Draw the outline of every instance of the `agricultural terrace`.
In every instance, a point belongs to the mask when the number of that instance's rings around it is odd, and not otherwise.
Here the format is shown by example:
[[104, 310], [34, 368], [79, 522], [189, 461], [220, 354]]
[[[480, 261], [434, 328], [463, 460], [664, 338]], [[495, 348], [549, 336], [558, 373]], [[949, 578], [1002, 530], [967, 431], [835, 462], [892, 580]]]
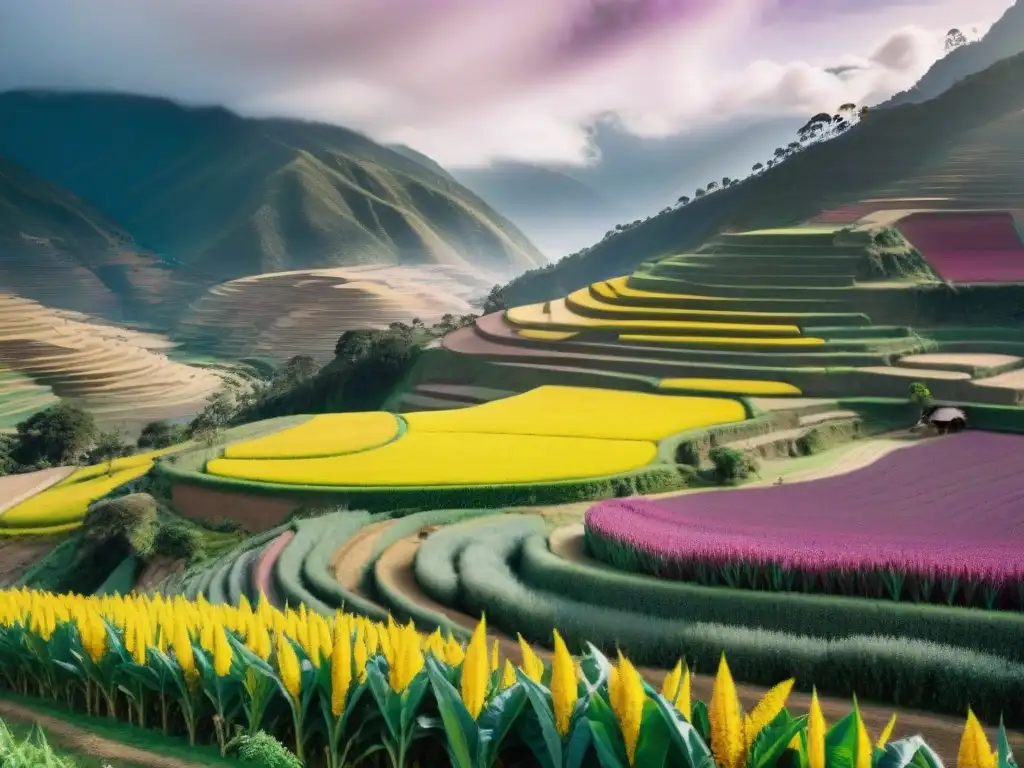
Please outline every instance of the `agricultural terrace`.
[[[978, 237], [977, 253], [1003, 260], [1014, 226], [1007, 211], [906, 215], [909, 211], [895, 211], [895, 225], [810, 226], [719, 235], [692, 252], [671, 255], [641, 265], [631, 274], [593, 283], [562, 298], [485, 315], [443, 339], [440, 348], [425, 352], [403, 390], [388, 404], [392, 410], [413, 411], [485, 402], [499, 396], [488, 391], [522, 391], [548, 383], [640, 391], [834, 398], [857, 396], [903, 398], [911, 381], [924, 381], [938, 400], [1014, 406], [1024, 399], [1024, 388], [1017, 378], [992, 379], [1024, 365], [1024, 342], [1017, 326], [1019, 301], [1008, 287], [991, 283], [1011, 278], [992, 272], [987, 286], [964, 286], [954, 291], [936, 273], [944, 270], [913, 237], [918, 222], [982, 222], [955, 242], [941, 233], [936, 241], [961, 249]], [[996, 370], [959, 365], [904, 365], [902, 360], [925, 354], [968, 355], [1007, 354], [1017, 359]]]
[[899, 230], [922, 254], [943, 279], [953, 283], [1024, 283], [1024, 244], [1013, 217], [1008, 212], [990, 213], [977, 212], [951, 213], [916, 213], [901, 219], [898, 223]]
[[79, 527], [90, 505], [115, 490], [147, 474], [152, 468], [157, 458], [182, 449], [184, 445], [150, 452], [72, 470], [54, 483], [39, 483], [22, 499], [5, 509], [0, 508], [0, 536], [44, 535], [67, 532]]
[[661, 491], [682, 487], [687, 479], [659, 453], [659, 444], [677, 434], [745, 420], [748, 408], [735, 398], [681, 396], [547, 385], [512, 397], [462, 409], [394, 415], [382, 412], [321, 415], [288, 429], [226, 447], [222, 456], [205, 461], [204, 472], [184, 472], [170, 463], [161, 468], [174, 479], [228, 490], [289, 493], [312, 500], [330, 493], [340, 497], [354, 491], [353, 501], [379, 509], [391, 505], [428, 507], [433, 489], [445, 489], [452, 506], [474, 506], [484, 493], [491, 493], [500, 507], [503, 488], [511, 489], [514, 498], [531, 499], [538, 493], [573, 493], [575, 498], [598, 498], [644, 487]]
[[859, 470], [822, 480], [658, 500], [622, 500], [601, 502], [586, 512], [587, 548], [596, 558], [624, 570], [713, 586], [775, 591], [834, 594], [1024, 611], [1024, 532], [1021, 525], [1021, 504], [1024, 499], [1024, 437], [970, 431], [895, 452], [885, 460]]

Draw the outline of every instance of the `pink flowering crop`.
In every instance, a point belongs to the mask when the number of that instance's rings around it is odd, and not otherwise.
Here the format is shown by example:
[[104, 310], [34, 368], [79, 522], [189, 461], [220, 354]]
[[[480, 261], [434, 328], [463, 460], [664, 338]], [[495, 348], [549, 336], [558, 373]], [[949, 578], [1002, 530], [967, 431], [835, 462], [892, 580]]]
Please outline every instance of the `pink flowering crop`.
[[821, 480], [757, 488], [705, 492], [654, 501], [639, 499], [601, 501], [586, 512], [587, 538], [593, 554], [619, 566], [704, 583], [765, 589], [815, 591], [999, 607], [1024, 607], [1024, 437], [982, 432], [967, 432], [895, 452], [863, 469]]
[[1024, 282], [1024, 246], [1012, 216], [1007, 213], [921, 213], [908, 216], [898, 223], [899, 230], [921, 253], [943, 279], [956, 283], [1001, 282]]

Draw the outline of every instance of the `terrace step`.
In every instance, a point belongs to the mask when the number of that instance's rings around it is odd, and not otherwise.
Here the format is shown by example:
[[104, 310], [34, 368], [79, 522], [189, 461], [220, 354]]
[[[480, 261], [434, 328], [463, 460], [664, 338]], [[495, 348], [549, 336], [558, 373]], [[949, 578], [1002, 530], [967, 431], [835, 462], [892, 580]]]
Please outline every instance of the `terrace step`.
[[651, 296], [639, 296], [620, 293], [607, 283], [591, 285], [590, 290], [591, 295], [602, 302], [617, 307], [642, 307], [664, 309], [691, 309], [725, 311], [771, 312], [777, 314], [780, 322], [790, 322], [802, 326], [809, 323], [822, 326], [870, 326], [870, 318], [864, 313], [854, 312], [814, 311], [815, 307], [802, 306], [799, 310], [781, 309], [778, 302], [773, 302], [768, 306], [748, 306], [745, 301], [732, 300], [726, 305], [720, 302], [712, 307], [710, 302], [702, 297], [699, 301], [684, 294], [675, 295], [667, 293], [662, 293]]
[[416, 411], [450, 410], [470, 407], [476, 403], [446, 399], [413, 393], [405, 393], [399, 400], [397, 407], [398, 413], [404, 413]]
[[487, 387], [438, 383], [431, 383], [414, 386], [413, 393], [451, 402], [463, 403], [472, 405], [505, 398], [517, 394], [513, 391]]
[[853, 275], [857, 270], [864, 256], [843, 255], [801, 256], [782, 256], [721, 253], [694, 253], [666, 257], [655, 263], [659, 265], [690, 266], [724, 269], [736, 272], [770, 272], [774, 274], [816, 274]]
[[699, 282], [695, 279], [674, 278], [679, 282], [681, 288], [691, 293], [726, 298], [739, 298], [745, 301], [753, 299], [790, 300], [850, 301], [855, 296], [853, 284], [831, 287], [804, 287], [792, 285], [788, 286], [747, 284], [741, 283], [715, 283]]
[[804, 413], [799, 416], [799, 426], [804, 427], [813, 426], [827, 422], [860, 418], [856, 412], [848, 410], [831, 410], [814, 413]]
[[655, 274], [684, 279], [707, 285], [716, 284], [730, 284], [729, 280], [736, 280], [748, 285], [762, 285], [782, 287], [834, 288], [853, 287], [854, 278], [848, 274], [826, 275], [812, 272], [781, 270], [774, 272], [733, 271], [726, 268], [662, 262], [652, 270]]
[[729, 447], [755, 456], [761, 459], [776, 459], [788, 457], [798, 457], [807, 453], [800, 442], [822, 424], [828, 424], [830, 434], [835, 438], [835, 444], [846, 443], [861, 437], [861, 420], [857, 414], [850, 412], [851, 416], [820, 420], [793, 428], [773, 431], [745, 439], [724, 443]]
[[1024, 363], [1024, 357], [1000, 354], [940, 353], [926, 353], [906, 356], [899, 359], [899, 366], [906, 368], [918, 368], [926, 370], [937, 369], [966, 372], [974, 378], [985, 376], [995, 376], [1001, 373], [1020, 368]]
[[779, 246], [832, 247], [838, 229], [826, 228], [795, 228], [788, 230], [761, 230], [737, 233], [723, 233], [716, 236], [707, 244], [713, 246], [744, 246], [753, 245], [779, 247]]
[[773, 312], [822, 313], [849, 313], [856, 306], [850, 301], [852, 289], [841, 291], [842, 295], [828, 294], [829, 290], [836, 291], [837, 289], [801, 289], [801, 293], [788, 297], [769, 297], [756, 289], [747, 289], [747, 295], [721, 295], [712, 287], [695, 284], [673, 278], [661, 277], [647, 273], [634, 273], [629, 280], [629, 286], [634, 289], [660, 293], [682, 294], [690, 306], [710, 309], [735, 310], [740, 309]]

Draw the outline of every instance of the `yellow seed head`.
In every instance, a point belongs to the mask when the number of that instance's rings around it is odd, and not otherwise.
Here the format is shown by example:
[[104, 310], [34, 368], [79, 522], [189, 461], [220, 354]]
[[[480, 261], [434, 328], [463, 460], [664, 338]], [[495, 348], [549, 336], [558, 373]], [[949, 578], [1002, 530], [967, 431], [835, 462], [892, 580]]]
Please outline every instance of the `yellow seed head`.
[[744, 753], [743, 721], [734, 681], [723, 653], [713, 687], [709, 716], [711, 723], [711, 748], [717, 765], [721, 768], [738, 768]]
[[460, 685], [462, 700], [471, 717], [476, 720], [483, 708], [489, 680], [488, 667], [486, 624], [486, 620], [482, 617], [473, 633], [462, 664], [461, 681]]
[[351, 637], [345, 631], [337, 633], [331, 655], [331, 711], [335, 718], [340, 718], [344, 712], [347, 694], [352, 680], [352, 648]]
[[577, 667], [560, 635], [555, 629], [554, 634], [554, 651], [552, 659], [552, 670], [550, 687], [557, 731], [563, 736], [567, 735], [570, 725], [571, 715], [578, 697]]

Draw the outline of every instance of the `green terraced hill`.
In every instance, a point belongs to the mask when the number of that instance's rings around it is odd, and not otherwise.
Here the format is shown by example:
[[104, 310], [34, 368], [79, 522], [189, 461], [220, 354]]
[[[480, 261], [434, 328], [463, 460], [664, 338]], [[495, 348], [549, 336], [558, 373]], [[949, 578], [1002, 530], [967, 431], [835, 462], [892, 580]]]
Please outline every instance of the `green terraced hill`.
[[[1023, 53], [963, 79], [940, 96], [929, 101], [874, 111], [841, 137], [810, 146], [771, 169], [632, 227], [548, 268], [523, 275], [502, 290], [506, 307], [553, 299], [599, 281], [630, 272], [643, 262], [689, 251], [723, 232], [796, 225], [827, 211], [871, 198], [899, 198], [897, 207], [981, 207], [1014, 209], [1024, 207], [1024, 111], [1024, 57]], [[907, 203], [906, 198], [932, 198]]]
[[905, 398], [910, 382], [925, 381], [938, 400], [1018, 406], [1024, 399], [1024, 331], [1020, 324], [1021, 285], [950, 285], [939, 280], [924, 260], [891, 229], [815, 227], [734, 232], [715, 238], [698, 250], [646, 263], [628, 276], [600, 281], [556, 299], [489, 314], [444, 338], [441, 349], [427, 351], [393, 405], [407, 410], [455, 407], [500, 397], [499, 392], [554, 383], [639, 390], [833, 398], [862, 396]]

